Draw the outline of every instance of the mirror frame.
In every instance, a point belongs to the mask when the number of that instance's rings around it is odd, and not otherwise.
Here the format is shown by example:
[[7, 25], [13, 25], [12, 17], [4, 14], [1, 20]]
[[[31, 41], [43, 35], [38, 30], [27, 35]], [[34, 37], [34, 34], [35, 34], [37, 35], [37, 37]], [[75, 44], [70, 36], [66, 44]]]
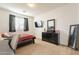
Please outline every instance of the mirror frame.
[[51, 30], [49, 26], [49, 22], [52, 21], [53, 21], [54, 25], [52, 29], [53, 30], [55, 30], [55, 19], [49, 19], [51, 20], [47, 20], [47, 30]]

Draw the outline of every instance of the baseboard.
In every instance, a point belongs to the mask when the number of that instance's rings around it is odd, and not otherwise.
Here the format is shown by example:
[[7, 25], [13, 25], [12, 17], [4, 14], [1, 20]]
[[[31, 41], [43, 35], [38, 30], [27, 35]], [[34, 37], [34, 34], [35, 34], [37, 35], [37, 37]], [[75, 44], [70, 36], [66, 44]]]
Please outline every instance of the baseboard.
[[62, 44], [58, 44], [62, 46], [68, 47], [69, 46]]

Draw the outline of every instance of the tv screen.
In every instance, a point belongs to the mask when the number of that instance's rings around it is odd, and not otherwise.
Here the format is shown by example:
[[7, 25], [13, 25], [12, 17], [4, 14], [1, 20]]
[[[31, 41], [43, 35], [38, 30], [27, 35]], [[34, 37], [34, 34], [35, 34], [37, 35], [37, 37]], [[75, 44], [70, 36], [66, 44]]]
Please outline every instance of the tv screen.
[[43, 27], [43, 22], [42, 21], [39, 21], [35, 22], [35, 27]]

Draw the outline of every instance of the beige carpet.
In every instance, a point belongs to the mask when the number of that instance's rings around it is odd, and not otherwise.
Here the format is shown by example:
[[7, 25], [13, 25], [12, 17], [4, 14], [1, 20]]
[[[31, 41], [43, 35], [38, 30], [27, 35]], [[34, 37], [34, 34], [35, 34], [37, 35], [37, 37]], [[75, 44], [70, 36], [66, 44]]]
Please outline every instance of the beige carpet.
[[19, 55], [72, 55], [79, 54], [79, 51], [76, 51], [68, 47], [57, 45], [46, 42], [38, 39], [36, 39], [35, 42], [35, 44], [30, 44], [17, 49], [16, 54]]

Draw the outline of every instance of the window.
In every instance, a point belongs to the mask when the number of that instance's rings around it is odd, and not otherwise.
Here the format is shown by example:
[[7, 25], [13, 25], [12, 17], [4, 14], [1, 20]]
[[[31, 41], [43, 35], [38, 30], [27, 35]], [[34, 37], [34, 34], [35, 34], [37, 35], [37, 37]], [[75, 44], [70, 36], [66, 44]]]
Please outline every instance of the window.
[[15, 27], [16, 31], [23, 31], [24, 29], [24, 18], [18, 17], [16, 17], [15, 20]]
[[28, 18], [24, 18], [15, 16], [14, 15], [10, 15], [9, 20], [9, 32], [22, 31], [20, 32], [24, 31], [28, 31]]

